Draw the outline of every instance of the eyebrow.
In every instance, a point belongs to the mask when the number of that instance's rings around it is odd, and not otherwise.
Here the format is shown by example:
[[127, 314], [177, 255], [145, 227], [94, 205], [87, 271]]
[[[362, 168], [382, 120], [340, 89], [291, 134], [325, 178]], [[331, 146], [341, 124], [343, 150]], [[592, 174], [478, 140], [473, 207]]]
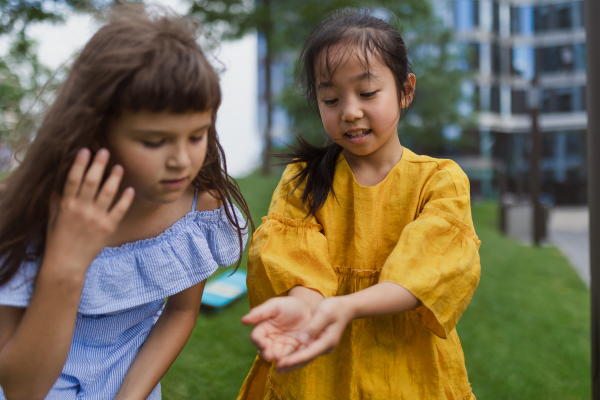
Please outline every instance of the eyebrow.
[[[142, 134], [166, 135], [171, 136], [175, 136], [176, 134], [175, 133], [171, 131], [167, 131], [150, 129], [133, 129], [132, 132]], [[212, 123], [208, 123], [191, 131], [191, 133], [195, 133], [199, 131], [201, 131], [210, 127]]]
[[[376, 79], [377, 77], [376, 75], [370, 72], [364, 72], [358, 75], [357, 75], [350, 80], [352, 82], [367, 80], [372, 78]], [[330, 80], [324, 80], [326, 81], [321, 81], [317, 86], [317, 91], [321, 91], [322, 89], [326, 89], [335, 86]]]

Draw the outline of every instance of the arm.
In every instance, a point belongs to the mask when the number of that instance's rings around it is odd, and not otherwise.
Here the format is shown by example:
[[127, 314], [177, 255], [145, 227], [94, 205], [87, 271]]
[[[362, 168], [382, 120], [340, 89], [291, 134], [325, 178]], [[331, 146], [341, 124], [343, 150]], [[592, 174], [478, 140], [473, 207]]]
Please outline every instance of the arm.
[[301, 368], [318, 356], [332, 352], [337, 345], [348, 323], [353, 319], [392, 315], [414, 309], [420, 305], [419, 300], [403, 287], [392, 282], [383, 282], [349, 295], [333, 297], [326, 299], [317, 292], [300, 286], [295, 287], [288, 292], [288, 298], [274, 298], [255, 308], [241, 320], [246, 324], [257, 324], [251, 335], [251, 339], [266, 360], [277, 360], [277, 370], [281, 373]]
[[110, 209], [119, 186], [123, 171], [121, 167], [116, 165], [102, 188], [98, 190], [109, 156], [107, 150], [99, 151], [86, 174], [86, 168], [90, 159], [90, 150], [81, 150], [69, 172], [62, 199], [55, 195], [51, 206], [44, 260], [40, 266], [31, 300], [27, 308], [0, 307], [0, 383], [7, 399], [40, 399], [44, 398], [60, 374], [69, 351], [85, 274], [89, 265], [115, 230], [133, 200], [133, 190], [125, 190], [120, 200]]
[[169, 297], [164, 310], [149, 335], [126, 375], [117, 394], [115, 399], [146, 399], [175, 360], [187, 342], [192, 332], [196, 322], [206, 280], [195, 285], [181, 292]]

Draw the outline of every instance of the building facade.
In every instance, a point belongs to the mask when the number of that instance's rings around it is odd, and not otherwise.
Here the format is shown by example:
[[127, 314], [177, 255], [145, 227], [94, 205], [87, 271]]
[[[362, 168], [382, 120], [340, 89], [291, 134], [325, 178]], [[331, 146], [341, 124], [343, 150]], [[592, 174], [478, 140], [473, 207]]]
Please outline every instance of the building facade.
[[[484, 159], [504, 161], [506, 167], [509, 192], [527, 195], [531, 120], [529, 109], [535, 101], [532, 97], [532, 81], [536, 76], [539, 89], [537, 102], [540, 113], [539, 123], [545, 139], [542, 158], [543, 192], [559, 204], [576, 204], [586, 202], [586, 95], [584, 1], [552, 0], [454, 0], [452, 7], [452, 21], [464, 58], [464, 66], [472, 77], [465, 88], [472, 95], [478, 116], [480, 151]], [[489, 191], [492, 181], [484, 181], [482, 186]]]

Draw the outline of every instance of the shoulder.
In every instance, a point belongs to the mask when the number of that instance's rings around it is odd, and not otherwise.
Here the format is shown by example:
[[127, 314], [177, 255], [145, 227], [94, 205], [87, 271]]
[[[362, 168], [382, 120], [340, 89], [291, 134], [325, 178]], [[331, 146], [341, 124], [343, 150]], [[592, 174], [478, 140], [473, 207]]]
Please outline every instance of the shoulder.
[[208, 191], [198, 192], [195, 211], [212, 211], [219, 208], [223, 206], [222, 200], [218, 197], [217, 193], [211, 190], [206, 190]]
[[408, 168], [415, 180], [415, 186], [443, 189], [454, 188], [457, 196], [469, 195], [470, 187], [468, 177], [457, 163], [450, 159], [440, 159], [422, 155], [418, 155], [405, 148], [402, 160], [408, 164]]

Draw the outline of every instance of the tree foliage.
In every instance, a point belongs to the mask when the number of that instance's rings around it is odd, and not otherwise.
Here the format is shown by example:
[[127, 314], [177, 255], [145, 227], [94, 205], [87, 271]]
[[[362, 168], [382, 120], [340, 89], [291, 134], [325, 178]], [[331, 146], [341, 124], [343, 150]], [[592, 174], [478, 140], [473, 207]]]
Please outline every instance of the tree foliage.
[[[37, 125], [36, 111], [43, 110], [48, 104], [57, 85], [51, 79], [56, 73], [40, 62], [36, 52], [36, 43], [27, 34], [27, 30], [30, 25], [43, 22], [59, 23], [64, 22], [66, 14], [73, 11], [80, 12], [89, 12], [110, 3], [104, 0], [47, 0], [41, 1], [19, 0], [0, 0], [0, 38], [9, 41], [9, 50], [0, 60], [0, 141], [13, 147], [18, 146], [27, 141]], [[47, 89], [42, 94], [42, 88]]]

